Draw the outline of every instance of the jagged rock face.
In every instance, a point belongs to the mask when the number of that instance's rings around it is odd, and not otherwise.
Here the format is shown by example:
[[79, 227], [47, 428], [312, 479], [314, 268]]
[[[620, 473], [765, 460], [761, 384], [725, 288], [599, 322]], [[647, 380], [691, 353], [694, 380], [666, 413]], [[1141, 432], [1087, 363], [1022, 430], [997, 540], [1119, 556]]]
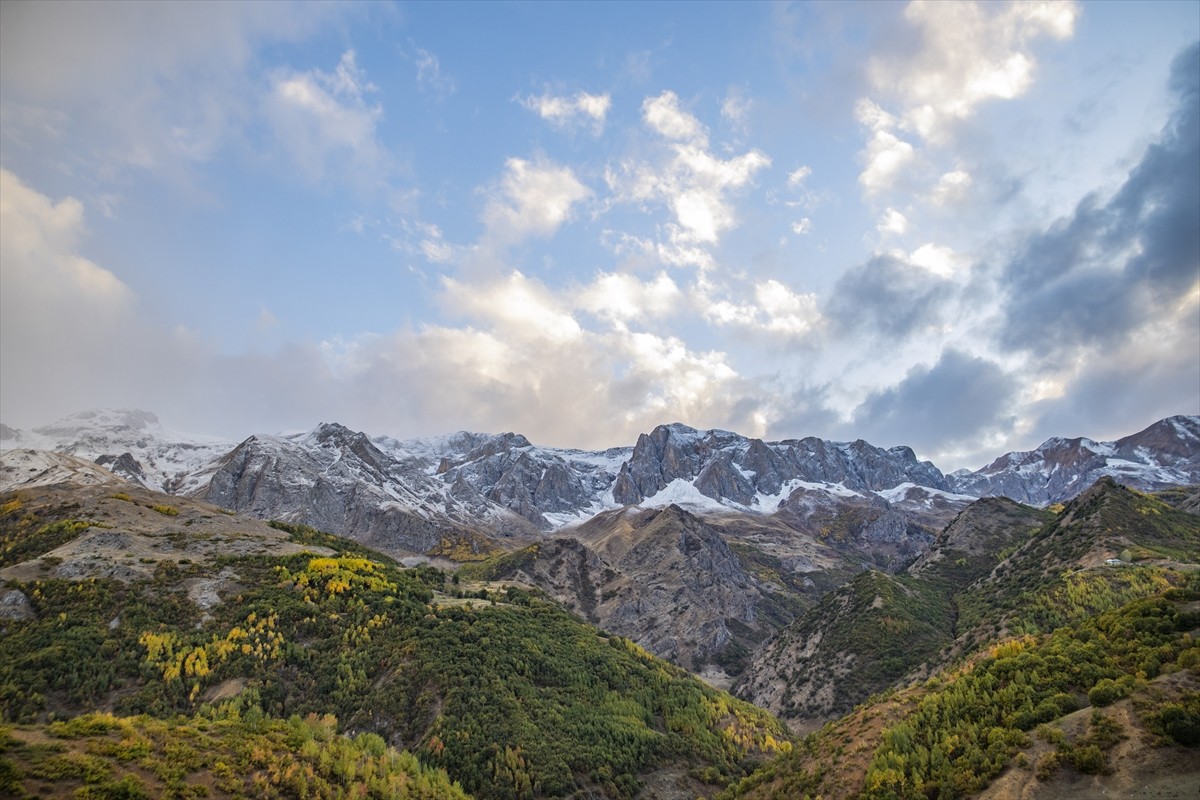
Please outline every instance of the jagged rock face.
[[[923, 659], [934, 658], [940, 648], [953, 642], [955, 616], [949, 595], [988, 575], [1006, 552], [1010, 552], [1054, 516], [1007, 499], [992, 498], [974, 502], [960, 513], [937, 536], [920, 557], [896, 576], [874, 571], [864, 572], [824, 597], [821, 602], [777, 633], [754, 657], [734, 688], [738, 695], [772, 711], [790, 723], [805, 727], [844, 713], [876, 691], [881, 691]], [[891, 674], [882, 671], [873, 659], [880, 648], [878, 638], [899, 624], [907, 627], [914, 659]], [[862, 535], [884, 540], [904, 536], [905, 518], [901, 513], [885, 511]], [[922, 601], [922, 586], [933, 587], [931, 597]]]
[[[320, 426], [307, 434], [284, 437], [257, 437], [260, 449], [267, 440], [294, 442], [301, 451], [345, 454], [345, 463], [330, 456], [285, 453], [257, 458], [234, 483], [228, 473], [240, 462], [232, 457], [232, 443], [165, 432], [153, 414], [139, 411], [93, 411], [75, 415], [35, 431], [0, 430], [5, 444], [72, 454], [100, 463], [142, 486], [183, 495], [227, 496], [254, 512], [340, 525], [333, 532], [375, 529], [380, 518], [402, 512], [412, 518], [403, 528], [423, 527], [417, 520], [448, 520], [451, 527], [485, 530], [504, 539], [557, 530], [627, 504], [660, 507], [674, 502], [699, 513], [774, 515], [798, 532], [820, 536], [824, 529], [848, 535], [849, 546], [861, 550], [864, 562], [892, 571], [923, 549], [922, 531], [937, 530], [979, 494], [1004, 494], [1027, 503], [1043, 504], [1076, 494], [1099, 474], [1113, 474], [1118, 480], [1147, 490], [1200, 480], [1200, 417], [1173, 417], [1115, 443], [1052, 439], [1036, 452], [1008, 454], [978, 473], [959, 472], [949, 478], [905, 447], [881, 449], [862, 441], [834, 443], [815, 438], [767, 442], [719, 430], [699, 431], [680, 424], [660, 426], [640, 437], [635, 447], [593, 452], [537, 447], [522, 435], [464, 433], [401, 442], [385, 437], [372, 438], [337, 425]], [[829, 520], [847, 510], [853, 525]], [[299, 487], [290, 487], [288, 474], [304, 476]], [[248, 474], [280, 471], [279, 479]], [[908, 525], [884, 513], [903, 512]], [[339, 466], [307, 473], [311, 465]], [[257, 502], [235, 498], [257, 492]], [[355, 528], [337, 522], [353, 519]]]
[[918, 461], [913, 451], [907, 447], [884, 449], [873, 446], [862, 440], [846, 443], [834, 443], [812, 437], [796, 442], [782, 442], [794, 456], [801, 472], [808, 476], [806, 480], [839, 483], [854, 491], [874, 491], [892, 488], [907, 482], [941, 490], [950, 489], [945, 477], [932, 463]]
[[1161, 420], [1143, 431], [1112, 442], [1098, 442], [1085, 438], [1051, 438], [1035, 450], [1007, 453], [977, 472], [959, 472], [950, 477], [955, 491], [976, 496], [1005, 496], [1021, 502], [1043, 506], [1072, 499], [1102, 476], [1110, 476], [1124, 485], [1147, 491], [1200, 482], [1200, 416], [1176, 416]]
[[664, 510], [643, 512], [630, 522], [637, 535], [633, 542], [607, 539], [598, 543], [600, 554], [613, 563], [617, 571], [629, 579], [613, 598], [601, 604], [598, 613], [612, 631], [625, 630], [647, 650], [697, 670], [733, 640], [730, 624], [754, 626], [758, 587], [726, 543], [700, 519], [673, 505]]
[[499, 577], [526, 581], [539, 587], [605, 630], [630, 638], [649, 651], [696, 671], [710, 662], [738, 636], [761, 628], [756, 612], [763, 591], [758, 581], [746, 572], [737, 556], [710, 525], [676, 506], [660, 509], [605, 512], [574, 531], [575, 536], [554, 538], [523, 551]]
[[612, 490], [615, 502], [628, 505], [637, 504], [679, 479], [692, 482], [701, 493], [718, 501], [730, 501], [746, 507], [755, 506], [758, 496], [780, 495], [788, 481], [837, 484], [856, 492], [870, 492], [889, 489], [908, 482], [944, 491], [950, 489], [945, 477], [931, 462], [919, 462], [910, 448], [880, 449], [860, 440], [850, 443], [834, 443], [815, 438], [768, 443], [722, 431], [701, 432], [678, 424], [657, 427], [650, 435], [641, 435], [629, 461], [623, 465]]
[[948, 503], [944, 506], [894, 503], [875, 495], [860, 496], [849, 493], [834, 495], [815, 489], [800, 488], [782, 503], [776, 517], [794, 530], [822, 541], [865, 567], [871, 566], [888, 572], [894, 572], [904, 567], [927, 549], [936, 532], [965, 502]]
[[469, 486], [490, 502], [519, 515], [541, 530], [552, 530], [560, 526], [562, 518], [587, 518], [589, 509], [600, 510], [600, 498], [615, 479], [615, 457], [534, 447], [524, 436], [510, 433], [473, 442], [475, 446], [460, 455], [448, 455], [441, 458], [435, 473], [451, 484]]
[[696, 488], [703, 494], [716, 500], [730, 500], [744, 506], [750, 506], [754, 501], [756, 492], [755, 487], [734, 464], [731, 454], [721, 453], [710, 461], [701, 471], [695, 482]]
[[391, 476], [404, 470], [363, 435], [336, 425], [322, 425], [306, 436], [296, 438], [250, 437], [222, 460], [199, 497], [227, 508], [262, 518], [299, 522], [352, 538], [393, 553], [429, 553], [461, 542], [477, 548], [479, 537], [470, 528], [447, 515], [430, 519], [411, 510], [421, 499]]
[[31, 619], [36, 616], [28, 597], [22, 592], [16, 589], [2, 589], [0, 593], [0, 620], [20, 620]]
[[691, 481], [698, 475], [706, 457], [711, 454], [718, 438], [724, 432], [712, 431], [705, 435], [683, 424], [659, 425], [649, 434], [640, 434], [629, 461], [622, 465], [614, 490], [614, 501], [624, 505], [634, 505], [653, 495], [676, 479]]
[[95, 463], [107, 468], [114, 473], [142, 485], [146, 485], [147, 479], [143, 467], [128, 451], [119, 456], [103, 455], [95, 459]]
[[605, 627], [596, 610], [600, 603], [602, 588], [616, 577], [616, 573], [594, 551], [581, 541], [572, 538], [556, 537], [534, 545], [518, 554], [519, 558], [511, 562], [511, 566], [497, 577], [504, 579], [522, 581], [538, 587], [570, 609], [594, 624]]

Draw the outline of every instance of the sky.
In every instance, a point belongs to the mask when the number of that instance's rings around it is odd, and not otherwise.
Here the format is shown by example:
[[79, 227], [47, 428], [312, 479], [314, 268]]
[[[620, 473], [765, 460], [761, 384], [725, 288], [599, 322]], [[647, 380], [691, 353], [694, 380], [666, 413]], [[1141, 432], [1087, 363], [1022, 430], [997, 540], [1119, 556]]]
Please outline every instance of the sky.
[[538, 444], [594, 448], [631, 444], [656, 425], [676, 421], [773, 440], [809, 436], [907, 446], [945, 470], [981, 466], [1005, 451], [1032, 448], [1050, 436], [1122, 437], [1171, 414], [1200, 414], [1200, 2], [550, 3], [5, 3], [0, 4], [0, 421], [27, 429], [94, 406], [151, 409], [168, 428], [229, 437], [310, 428], [323, 421], [402, 438], [462, 430], [522, 433]]

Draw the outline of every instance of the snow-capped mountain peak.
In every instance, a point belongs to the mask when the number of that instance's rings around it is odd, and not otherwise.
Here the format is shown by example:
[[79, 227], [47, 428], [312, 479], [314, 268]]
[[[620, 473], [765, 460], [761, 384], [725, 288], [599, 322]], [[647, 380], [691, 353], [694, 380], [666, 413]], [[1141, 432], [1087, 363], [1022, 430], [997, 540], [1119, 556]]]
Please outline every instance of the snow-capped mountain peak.
[[1051, 437], [1034, 450], [1009, 452], [976, 472], [957, 472], [950, 476], [954, 491], [979, 497], [992, 495], [1003, 496], [1034, 505], [1046, 505], [1067, 500], [1077, 495], [1101, 477], [1108, 476], [1123, 484], [1144, 490], [1152, 490], [1200, 482], [1200, 416], [1172, 416], [1159, 421], [1139, 432], [1111, 442], [1100, 442], [1084, 437]]
[[530, 537], [582, 522], [604, 511], [625, 506], [656, 508], [675, 503], [699, 513], [781, 515], [789, 526], [832, 513], [845, 504], [887, 512], [948, 514], [976, 497], [997, 494], [1040, 506], [1074, 496], [1104, 474], [1142, 490], [1200, 481], [1200, 417], [1171, 417], [1112, 443], [1083, 438], [1051, 438], [1034, 450], [1007, 453], [982, 469], [946, 475], [905, 446], [879, 448], [863, 440], [837, 442], [811, 437], [771, 442], [719, 429], [700, 430], [678, 422], [659, 426], [639, 436], [635, 446], [592, 451], [536, 446], [520, 433], [459, 433], [407, 440], [371, 435], [326, 421], [309, 430], [278, 435], [256, 434], [238, 444], [215, 438], [175, 433], [164, 428], [153, 413], [134, 410], [94, 410], [72, 415], [53, 424], [28, 431], [0, 428], [4, 449], [34, 448], [78, 457], [152, 489], [205, 497], [230, 509], [304, 522], [340, 533], [391, 537], [402, 550], [439, 546], [439, 531], [487, 531], [490, 535]]
[[52, 424], [25, 431], [4, 427], [3, 449], [24, 448], [58, 452], [94, 462], [129, 480], [155, 490], [174, 493], [183, 490], [188, 477], [231, 448], [233, 443], [218, 437], [181, 433], [164, 428], [155, 413], [134, 409], [93, 409], [72, 414]]

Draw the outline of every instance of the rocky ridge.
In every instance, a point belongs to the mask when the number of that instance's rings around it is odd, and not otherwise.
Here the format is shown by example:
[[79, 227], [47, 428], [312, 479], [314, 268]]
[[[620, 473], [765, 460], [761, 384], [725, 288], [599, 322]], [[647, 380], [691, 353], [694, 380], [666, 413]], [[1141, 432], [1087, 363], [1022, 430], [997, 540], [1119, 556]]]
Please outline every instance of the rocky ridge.
[[632, 448], [586, 451], [536, 446], [519, 434], [458, 434], [401, 441], [325, 423], [307, 432], [275, 436], [256, 435], [238, 443], [168, 431], [150, 412], [101, 410], [80, 413], [32, 431], [0, 429], [2, 447], [49, 450], [90, 460], [145, 488], [207, 498], [232, 510], [303, 522], [404, 554], [443, 551], [479, 555], [489, 537], [503, 548], [578, 525], [606, 511], [631, 506], [662, 508], [673, 504], [705, 517], [748, 515], [777, 518], [789, 529], [811, 536], [839, 538], [864, 552], [863, 562], [895, 569], [924, 550], [933, 534], [978, 496], [1004, 495], [1036, 506], [1072, 497], [1103, 473], [1141, 490], [1200, 481], [1200, 417], [1172, 417], [1114, 443], [1053, 438], [1034, 451], [1007, 454], [981, 470], [946, 475], [906, 447], [880, 448], [863, 441], [832, 442], [814, 438], [769, 442], [721, 430], [700, 431], [675, 422], [642, 435]]
[[1099, 442], [1086, 438], [1051, 438], [1034, 450], [1007, 453], [975, 472], [960, 471], [947, 476], [954, 491], [975, 496], [1004, 496], [1030, 505], [1043, 506], [1066, 501], [1078, 495], [1102, 477], [1110, 477], [1127, 486], [1145, 491], [1155, 491], [1173, 486], [1200, 483], [1200, 416], [1173, 416], [1158, 421], [1144, 430], [1111, 442]]

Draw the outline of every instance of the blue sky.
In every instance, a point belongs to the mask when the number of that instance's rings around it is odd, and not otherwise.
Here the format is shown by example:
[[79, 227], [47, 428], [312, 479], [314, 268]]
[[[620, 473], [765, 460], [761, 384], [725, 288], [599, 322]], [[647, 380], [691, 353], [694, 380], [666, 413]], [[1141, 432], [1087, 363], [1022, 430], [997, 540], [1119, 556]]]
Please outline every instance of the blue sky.
[[945, 469], [972, 466], [1053, 435], [1121, 436], [1171, 413], [1200, 414], [1200, 162], [1197, 158], [1200, 3], [373, 3], [4, 3], [0, 8], [0, 191], [0, 419], [25, 428], [95, 405], [150, 408], [170, 427], [237, 438], [335, 420], [370, 433], [404, 437], [457, 430], [518, 431], [543, 444], [596, 447], [629, 443], [660, 422], [678, 421], [774, 439], [810, 435], [910, 446]]

